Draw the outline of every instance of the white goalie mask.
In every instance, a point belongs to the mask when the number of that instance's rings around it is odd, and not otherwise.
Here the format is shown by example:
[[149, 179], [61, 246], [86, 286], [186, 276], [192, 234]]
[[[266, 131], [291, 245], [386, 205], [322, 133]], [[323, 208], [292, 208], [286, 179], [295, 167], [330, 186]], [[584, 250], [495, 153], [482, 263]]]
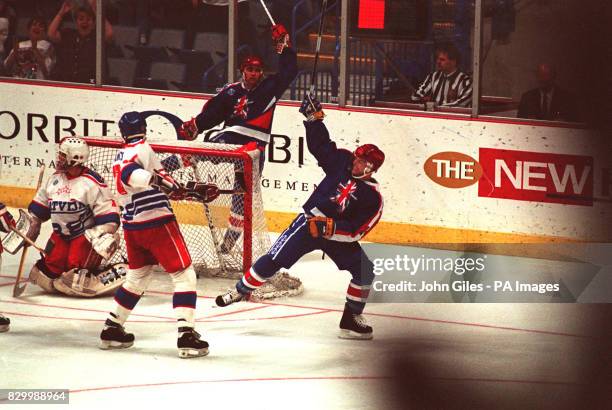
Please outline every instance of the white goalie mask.
[[84, 165], [88, 159], [89, 153], [89, 147], [84, 139], [77, 137], [65, 137], [60, 143], [58, 153], [58, 158], [56, 166], [57, 170], [65, 170], [69, 167]]

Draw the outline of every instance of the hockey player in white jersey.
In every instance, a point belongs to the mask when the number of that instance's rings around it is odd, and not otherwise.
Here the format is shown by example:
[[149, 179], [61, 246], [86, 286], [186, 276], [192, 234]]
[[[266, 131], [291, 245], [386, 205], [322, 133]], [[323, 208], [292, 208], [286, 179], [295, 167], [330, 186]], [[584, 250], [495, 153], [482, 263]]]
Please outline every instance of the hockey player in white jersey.
[[[164, 169], [160, 161], [146, 140], [146, 122], [139, 112], [127, 112], [120, 118], [119, 126], [125, 145], [118, 153], [113, 166], [113, 173], [118, 193], [118, 199], [123, 210], [122, 219], [129, 266], [126, 281], [115, 294], [116, 309], [108, 317], [101, 335], [100, 349], [126, 348], [133, 344], [135, 335], [125, 332], [123, 325], [150, 283], [154, 266], [160, 264], [170, 275], [174, 285], [173, 306], [178, 322], [178, 348], [180, 358], [198, 357], [208, 354], [208, 343], [202, 340], [194, 328], [196, 303], [196, 274], [191, 263], [191, 258], [170, 203], [169, 196], [173, 199], [183, 199], [190, 194], [195, 194], [178, 185]], [[205, 188], [199, 192], [199, 199], [205, 202], [213, 200], [219, 195], [215, 186], [200, 184]]]
[[[10, 212], [9, 213], [4, 204], [0, 202], [0, 232], [9, 232], [11, 228], [15, 226], [15, 222]], [[10, 322], [8, 318], [4, 316], [0, 312], [0, 333], [5, 332], [9, 330]], [[3, 249], [2, 244], [0, 241], [0, 270], [2, 265], [2, 255]]]
[[48, 292], [54, 293], [58, 292], [73, 296], [89, 297], [112, 293], [121, 283], [125, 274], [125, 264], [117, 265], [105, 272], [98, 272], [103, 259], [109, 259], [118, 247], [119, 210], [103, 178], [85, 165], [89, 155], [89, 148], [84, 139], [77, 137], [66, 137], [60, 143], [55, 171], [36, 193], [28, 208], [32, 226], [28, 234], [33, 242], [39, 236], [41, 223], [50, 220], [54, 231], [46, 244], [45, 253], [31, 269], [29, 280]]

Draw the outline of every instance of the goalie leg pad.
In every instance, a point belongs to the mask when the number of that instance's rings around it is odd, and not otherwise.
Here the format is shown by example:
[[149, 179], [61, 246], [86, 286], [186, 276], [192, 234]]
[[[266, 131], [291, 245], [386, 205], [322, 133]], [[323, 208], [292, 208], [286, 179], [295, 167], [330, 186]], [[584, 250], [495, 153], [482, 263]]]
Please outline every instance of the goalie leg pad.
[[124, 283], [128, 269], [126, 264], [115, 264], [107, 270], [97, 275], [95, 275], [85, 269], [73, 269], [65, 273], [59, 278], [54, 281], [54, 286], [58, 291], [67, 295], [81, 297], [93, 297], [111, 294]]
[[41, 270], [41, 266], [45, 263], [39, 260], [32, 268], [29, 274], [29, 278], [30, 282], [37, 285], [47, 292], [52, 293], [56, 293], [56, 289], [53, 285], [53, 281], [57, 278], [51, 277], [49, 272], [43, 267]]

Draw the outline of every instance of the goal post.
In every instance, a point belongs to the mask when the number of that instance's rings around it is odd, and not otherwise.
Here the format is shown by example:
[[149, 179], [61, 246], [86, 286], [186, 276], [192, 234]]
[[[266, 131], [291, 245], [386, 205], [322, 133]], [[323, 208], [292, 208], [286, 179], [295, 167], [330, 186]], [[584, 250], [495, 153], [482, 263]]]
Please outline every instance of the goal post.
[[[259, 151], [246, 151], [235, 145], [192, 142], [183, 142], [178, 146], [170, 145], [164, 142], [148, 141], [169, 173], [177, 182], [185, 184], [189, 181], [197, 180], [201, 182], [214, 183], [222, 190], [231, 191], [238, 185], [243, 186], [243, 191], [232, 194], [223, 194], [213, 201], [207, 204], [193, 200], [170, 201], [191, 254], [196, 271], [211, 276], [237, 277], [248, 270], [255, 259], [265, 252], [270, 243], [266, 226], [260, 190], [256, 182], [259, 178], [254, 169], [253, 164], [258, 159]], [[123, 140], [107, 138], [102, 139], [86, 137], [85, 139], [90, 147], [88, 166], [102, 176], [113, 193], [117, 193], [116, 183], [113, 177], [112, 167], [117, 153], [123, 146]], [[243, 216], [240, 238], [231, 250], [222, 254], [218, 248], [218, 242], [213, 241], [213, 235], [222, 238], [228, 227], [229, 216], [232, 209]], [[127, 258], [123, 244], [115, 258]], [[238, 204], [238, 210], [236, 205], [232, 206], [232, 201]], [[243, 178], [238, 184], [236, 178]]]

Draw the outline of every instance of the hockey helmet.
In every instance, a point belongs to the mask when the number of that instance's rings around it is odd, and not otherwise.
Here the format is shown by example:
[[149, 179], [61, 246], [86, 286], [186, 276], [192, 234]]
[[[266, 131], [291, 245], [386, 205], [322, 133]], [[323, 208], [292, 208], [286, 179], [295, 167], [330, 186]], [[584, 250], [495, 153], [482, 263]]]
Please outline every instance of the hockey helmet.
[[69, 167], [82, 165], [83, 167], [89, 156], [89, 147], [85, 140], [79, 137], [72, 136], [70, 137], [66, 137], [61, 140], [58, 151], [58, 160], [56, 166], [57, 169], [63, 170]]
[[139, 112], [133, 111], [123, 114], [118, 123], [118, 124], [122, 137], [126, 143], [131, 141], [133, 139], [144, 137], [146, 133], [146, 121]]
[[377, 171], [383, 163], [385, 158], [385, 154], [374, 144], [365, 144], [356, 148], [354, 152], [355, 157], [364, 159], [369, 164], [370, 168], [369, 173]]
[[249, 55], [243, 59], [240, 65], [240, 72], [243, 72], [246, 68], [250, 66], [253, 67], [258, 67], [263, 70], [264, 66], [263, 61], [259, 56], [253, 55]]

